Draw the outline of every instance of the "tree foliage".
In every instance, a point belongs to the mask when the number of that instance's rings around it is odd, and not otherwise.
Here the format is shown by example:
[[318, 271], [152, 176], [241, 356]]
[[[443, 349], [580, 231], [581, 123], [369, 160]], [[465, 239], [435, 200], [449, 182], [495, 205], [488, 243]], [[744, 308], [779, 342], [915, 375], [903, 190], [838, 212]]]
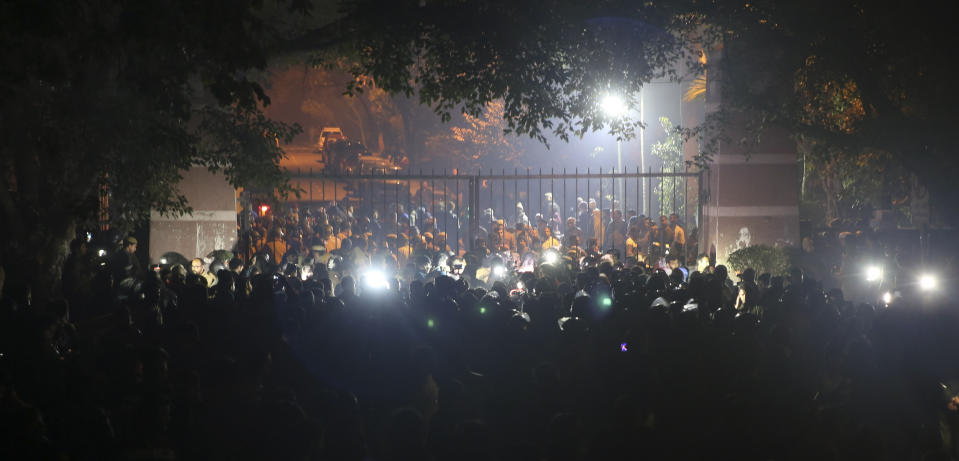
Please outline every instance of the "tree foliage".
[[299, 128], [267, 119], [260, 110], [270, 101], [257, 81], [256, 69], [262, 69], [284, 35], [272, 25], [272, 14], [303, 12], [297, 2], [264, 3], [253, 0], [229, 2], [188, 2], [177, 0], [148, 0], [133, 2], [98, 0], [40, 2], [4, 0], [0, 4], [0, 42], [5, 50], [0, 60], [0, 159], [0, 214], [5, 225], [0, 226], [4, 259], [21, 261], [28, 275], [32, 267], [53, 268], [75, 226], [97, 222], [100, 194], [109, 194], [111, 224], [128, 227], [147, 218], [151, 209], [176, 215], [190, 208], [176, 188], [182, 170], [198, 165], [225, 173], [231, 183], [285, 188], [277, 163], [282, 153], [277, 143], [294, 135]]
[[502, 101], [496, 101], [488, 104], [486, 109], [478, 116], [464, 114], [461, 122], [452, 124], [446, 132], [429, 137], [426, 143], [427, 150], [434, 161], [442, 165], [472, 171], [494, 164], [518, 166], [519, 154], [518, 139], [505, 133], [506, 123], [503, 117], [504, 105]]
[[[702, 127], [683, 127], [685, 137], [702, 136], [703, 156], [697, 163], [706, 164], [726, 121], [746, 122], [747, 137], [727, 140], [755, 146], [771, 126], [784, 127], [796, 135], [829, 145], [834, 152], [855, 157], [865, 153], [885, 154], [920, 177], [944, 203], [959, 197], [959, 190], [950, 186], [953, 175], [951, 128], [956, 122], [956, 93], [951, 91], [954, 59], [948, 38], [958, 5], [928, 2], [895, 4], [823, 0], [809, 2], [716, 0], [712, 1], [630, 2], [603, 0], [596, 2], [515, 2], [488, 0], [475, 2], [347, 0], [338, 19], [295, 43], [303, 49], [350, 50], [356, 74], [370, 75], [386, 91], [415, 94], [447, 119], [460, 109], [476, 117], [489, 102], [503, 98], [508, 130], [538, 138], [551, 131], [564, 138], [606, 126], [624, 138], [635, 133], [635, 121], [606, 120], [597, 108], [599, 98], [611, 90], [633, 96], [644, 82], [673, 73], [685, 59], [695, 78], [708, 69], [708, 77], [720, 82], [722, 106]], [[719, 58], [698, 66], [699, 49]]]
[[[716, 69], [721, 75], [724, 111], [743, 113], [755, 136], [761, 136], [767, 126], [786, 126], [803, 144], [825, 146], [829, 153], [821, 167], [839, 157], [853, 164], [869, 156], [872, 162], [883, 159], [882, 170], [904, 169], [918, 176], [930, 189], [934, 200], [950, 209], [959, 193], [952, 183], [959, 167], [955, 164], [951, 127], [956, 124], [957, 93], [953, 91], [954, 53], [947, 38], [958, 8], [955, 3], [919, 2], [893, 4], [847, 1], [788, 2], [771, 0], [754, 2], [724, 1], [701, 3], [698, 16], [711, 32], [699, 36], [707, 38], [706, 47], [722, 45], [722, 57]], [[868, 180], [866, 171], [859, 171], [854, 181]], [[897, 194], [894, 187], [887, 194]]]
[[445, 121], [460, 111], [477, 118], [490, 102], [503, 99], [507, 131], [543, 140], [551, 132], [563, 139], [609, 126], [624, 137], [633, 134], [638, 122], [607, 119], [598, 107], [602, 97], [610, 92], [636, 96], [643, 82], [668, 75], [674, 70], [670, 64], [686, 51], [663, 26], [673, 21], [649, 3], [638, 6], [617, 2], [573, 2], [561, 0], [538, 2], [483, 1], [479, 2], [351, 0], [344, 3], [341, 19], [296, 43], [305, 50], [321, 47], [343, 54], [346, 49], [356, 58], [353, 74], [371, 76], [380, 87], [394, 93], [416, 94], [421, 103], [431, 106]]
[[267, 119], [261, 110], [270, 100], [257, 81], [271, 56], [298, 58], [308, 51], [318, 63], [348, 62], [355, 77], [345, 88], [348, 92], [362, 91], [367, 80], [388, 93], [414, 96], [448, 121], [458, 112], [479, 118], [490, 103], [502, 100], [506, 130], [542, 140], [551, 132], [564, 139], [605, 127], [625, 139], [636, 133], [637, 120], [605, 118], [597, 102], [612, 91], [630, 98], [650, 79], [679, 76], [684, 61], [700, 75], [699, 49], [723, 56], [705, 66], [721, 84], [723, 109], [716, 116], [742, 115], [755, 138], [769, 125], [779, 125], [844, 155], [884, 154], [919, 176], [941, 204], [959, 200], [951, 129], [956, 123], [953, 58], [949, 37], [958, 4], [924, 2], [892, 5], [844, 0], [803, 2], [735, 0], [654, 2], [548, 0], [544, 2], [412, 0], [341, 0], [336, 11], [307, 0], [252, 0], [193, 2], [178, 0], [91, 0], [43, 2], [0, 0], [0, 118], [2, 165], [0, 198], [6, 258], [61, 240], [75, 222], [95, 219], [100, 192], [111, 193], [111, 218], [119, 223], [141, 220], [150, 208], [177, 213], [187, 208], [175, 189], [180, 170], [198, 164], [226, 174], [234, 184], [282, 184], [276, 161], [282, 154], [277, 141], [290, 138], [298, 129]]
[[[663, 140], [652, 145], [650, 153], [662, 161], [662, 173], [677, 173], [684, 172], [683, 151], [682, 153], [683, 139], [682, 132], [675, 127], [667, 117], [660, 117], [659, 122], [666, 135]], [[682, 177], [662, 177], [654, 189], [654, 194], [661, 205], [661, 209], [671, 213], [675, 213], [681, 216], [685, 216], [685, 204], [687, 179]]]

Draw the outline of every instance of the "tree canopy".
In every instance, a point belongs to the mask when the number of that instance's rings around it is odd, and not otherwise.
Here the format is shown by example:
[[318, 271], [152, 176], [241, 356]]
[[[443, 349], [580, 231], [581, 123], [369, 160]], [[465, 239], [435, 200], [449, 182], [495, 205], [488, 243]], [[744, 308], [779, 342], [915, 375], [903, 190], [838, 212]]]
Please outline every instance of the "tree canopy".
[[8, 0], [0, 1], [0, 38], [4, 51], [0, 60], [0, 153], [0, 207], [3, 259], [23, 263], [22, 272], [31, 274], [31, 267], [52, 268], [77, 224], [96, 224], [101, 196], [109, 195], [109, 218], [114, 225], [130, 224], [147, 218], [151, 209], [178, 214], [189, 206], [175, 188], [181, 171], [197, 165], [223, 172], [233, 184], [284, 184], [277, 163], [282, 153], [277, 142], [293, 135], [298, 128], [266, 119], [260, 109], [270, 101], [257, 81], [257, 69], [263, 69], [285, 36], [272, 22], [271, 15], [304, 12], [296, 1], [265, 5], [258, 1], [198, 2], [175, 0], [150, 0], [131, 2], [96, 0], [41, 2]]
[[[234, 184], [284, 185], [277, 163], [282, 154], [280, 143], [299, 128], [268, 119], [261, 110], [270, 100], [258, 81], [271, 58], [298, 59], [311, 52], [314, 63], [349, 62], [355, 75], [366, 77], [388, 93], [414, 95], [447, 121], [459, 111], [478, 118], [491, 103], [502, 100], [506, 130], [543, 140], [549, 132], [564, 138], [604, 127], [626, 138], [635, 133], [638, 121], [606, 118], [597, 102], [609, 92], [631, 97], [651, 79], [698, 75], [721, 76], [723, 110], [747, 113], [758, 137], [764, 127], [774, 123], [841, 153], [882, 152], [920, 176], [940, 202], [957, 198], [950, 128], [956, 123], [956, 93], [951, 91], [953, 56], [948, 37], [957, 5], [926, 2], [891, 5], [850, 0], [805, 2], [724, 0], [659, 2], [546, 0], [542, 2], [417, 0], [342, 0], [334, 6], [320, 0], [222, 1], [147, 0], [135, 2], [108, 0], [52, 1], [0, 0], [0, 118], [2, 165], [0, 204], [5, 258], [24, 254], [63, 238], [77, 222], [95, 220], [100, 194], [110, 193], [110, 219], [120, 223], [145, 218], [150, 209], [180, 213], [188, 206], [174, 188], [182, 169], [197, 165], [224, 172]], [[717, 67], [697, 68], [698, 50], [723, 51]], [[362, 91], [362, 79], [352, 79], [345, 91]]]
[[[302, 49], [346, 51], [355, 60], [354, 73], [371, 76], [382, 89], [412, 94], [444, 116], [461, 109], [476, 116], [488, 102], [503, 98], [508, 130], [538, 138], [550, 130], [563, 138], [603, 127], [627, 137], [635, 133], [635, 120], [605, 120], [597, 101], [608, 91], [634, 96], [644, 83], [656, 78], [685, 76], [691, 80], [707, 72], [721, 82], [722, 108], [711, 122], [720, 123], [734, 114], [745, 121], [754, 141], [775, 124], [796, 135], [797, 141], [830, 146], [826, 155], [858, 156], [870, 152], [885, 156], [918, 175], [944, 204], [959, 194], [950, 184], [957, 168], [950, 160], [953, 150], [949, 128], [956, 122], [956, 93], [951, 91], [953, 54], [947, 38], [957, 5], [926, 2], [890, 5], [852, 0], [802, 2], [737, 0], [649, 2], [602, 1], [596, 2], [516, 2], [489, 0], [476, 2], [348, 0], [342, 3], [341, 16], [334, 22], [301, 37], [296, 45]], [[695, 64], [699, 48], [723, 57], [700, 68]]]

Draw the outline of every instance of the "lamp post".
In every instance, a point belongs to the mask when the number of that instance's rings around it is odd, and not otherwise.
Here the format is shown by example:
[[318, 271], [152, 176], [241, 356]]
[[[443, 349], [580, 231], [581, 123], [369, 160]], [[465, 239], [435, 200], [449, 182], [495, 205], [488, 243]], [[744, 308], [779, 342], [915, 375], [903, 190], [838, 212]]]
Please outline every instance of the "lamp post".
[[[624, 117], [628, 111], [628, 107], [623, 99], [618, 95], [610, 93], [605, 96], [601, 102], [603, 111], [610, 119], [618, 119]], [[617, 137], [617, 170], [621, 173], [623, 172], [622, 161], [622, 151], [621, 147], [622, 143], [621, 138]], [[623, 194], [625, 190], [625, 177], [620, 179], [620, 190]]]
[[[640, 90], [640, 161], [640, 173], [646, 173], [645, 160], [645, 117], [644, 94], [643, 87]], [[644, 199], [641, 203], [642, 214], [648, 216], [647, 211], [647, 205], [648, 199]], [[647, 179], [644, 175], [641, 182], [642, 192], [645, 195], [647, 191], [646, 183]]]

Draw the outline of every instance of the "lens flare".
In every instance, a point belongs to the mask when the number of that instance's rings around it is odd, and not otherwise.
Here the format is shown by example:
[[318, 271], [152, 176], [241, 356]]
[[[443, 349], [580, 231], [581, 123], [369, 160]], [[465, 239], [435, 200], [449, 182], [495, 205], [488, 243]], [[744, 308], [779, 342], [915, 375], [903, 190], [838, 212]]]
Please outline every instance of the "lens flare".
[[605, 96], [601, 102], [601, 108], [606, 115], [611, 118], [618, 118], [624, 116], [628, 109], [628, 107], [622, 98], [615, 94], [610, 93]]
[[889, 292], [885, 292], [882, 296], [882, 300], [884, 304], [891, 304], [893, 300], [893, 295]]
[[377, 290], [384, 290], [389, 289], [389, 284], [385, 275], [383, 272], [376, 270], [372, 270], [365, 273], [365, 279], [366, 287], [370, 289]]
[[874, 282], [879, 280], [882, 276], [882, 269], [878, 266], [870, 266], [866, 268], [865, 277], [866, 275], [866, 281], [870, 282]]
[[938, 281], [933, 275], [929, 274], [922, 274], [919, 279], [919, 286], [922, 291], [930, 291], [935, 289], [938, 285]]
[[555, 264], [558, 260], [558, 254], [554, 251], [548, 251], [543, 254], [544, 261], [545, 263], [550, 264]]

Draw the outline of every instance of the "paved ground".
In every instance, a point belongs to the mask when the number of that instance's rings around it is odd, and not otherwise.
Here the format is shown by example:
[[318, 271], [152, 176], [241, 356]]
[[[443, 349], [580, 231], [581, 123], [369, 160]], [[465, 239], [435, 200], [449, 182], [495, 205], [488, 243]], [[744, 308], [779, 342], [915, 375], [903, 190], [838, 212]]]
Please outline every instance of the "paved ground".
[[286, 157], [280, 160], [280, 166], [288, 171], [292, 174], [308, 174], [311, 170], [315, 173], [322, 171], [324, 165], [320, 160], [322, 156], [314, 152], [313, 146], [285, 146]]

